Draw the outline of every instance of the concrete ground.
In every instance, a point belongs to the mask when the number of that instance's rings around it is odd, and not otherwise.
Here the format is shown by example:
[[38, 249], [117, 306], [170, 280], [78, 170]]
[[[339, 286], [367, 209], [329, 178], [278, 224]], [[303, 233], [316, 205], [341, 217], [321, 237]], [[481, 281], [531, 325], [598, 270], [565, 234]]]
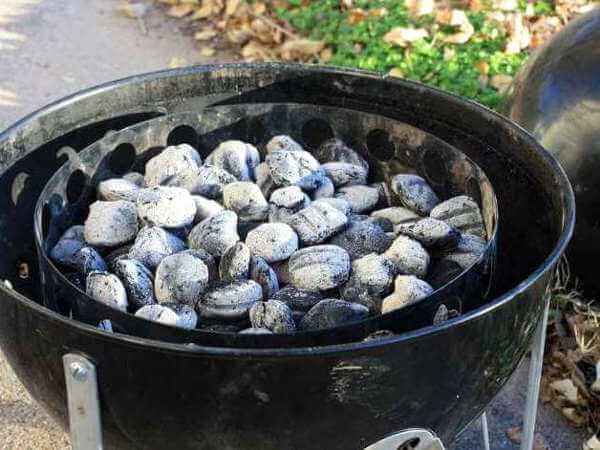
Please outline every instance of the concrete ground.
[[[0, 124], [2, 130], [17, 119], [53, 100], [88, 86], [133, 74], [166, 68], [175, 60], [189, 64], [207, 61], [199, 56], [190, 38], [178, 28], [178, 24], [165, 19], [159, 10], [151, 9], [142, 23], [116, 11], [122, 2], [115, 0], [0, 0]], [[0, 449], [56, 449], [69, 448], [68, 439], [27, 394], [0, 353]], [[519, 447], [507, 438], [506, 429], [520, 426], [526, 386], [526, 361], [502, 393], [487, 410], [493, 449], [512, 450]], [[562, 416], [549, 407], [541, 407], [538, 419], [538, 429], [551, 450], [572, 450], [581, 448], [583, 435], [568, 426]], [[475, 423], [451, 446], [451, 450], [473, 450], [482, 448], [479, 423]], [[225, 55], [216, 55], [219, 60], [232, 59]]]

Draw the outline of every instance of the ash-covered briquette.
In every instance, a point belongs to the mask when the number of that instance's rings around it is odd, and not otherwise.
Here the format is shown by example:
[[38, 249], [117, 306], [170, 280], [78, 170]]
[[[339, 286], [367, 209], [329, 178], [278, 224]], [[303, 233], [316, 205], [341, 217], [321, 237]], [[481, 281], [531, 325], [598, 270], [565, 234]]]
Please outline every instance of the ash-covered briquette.
[[316, 206], [321, 205], [326, 205], [338, 210], [342, 213], [347, 216], [352, 212], [350, 204], [342, 198], [330, 197], [323, 198], [319, 198], [311, 203]]
[[309, 191], [313, 191], [311, 193], [311, 197], [314, 201], [323, 198], [328, 198], [332, 197], [335, 193], [335, 187], [331, 179], [323, 175], [318, 174], [314, 185], [314, 189], [312, 189], [312, 186], [305, 188]]
[[342, 212], [327, 204], [316, 204], [314, 203], [291, 216], [288, 223], [296, 232], [301, 242], [305, 245], [313, 245], [322, 243], [343, 229], [347, 223], [348, 219]]
[[283, 302], [276, 300], [270, 300], [265, 302], [257, 302], [249, 309], [249, 315], [252, 326], [256, 328], [265, 328], [276, 334], [293, 333], [296, 329], [292, 310]]
[[252, 181], [254, 178], [254, 169], [260, 162], [260, 156], [258, 151], [252, 144], [237, 140], [229, 140], [221, 143], [210, 154], [206, 159], [206, 164], [213, 165], [222, 169], [228, 172], [240, 181]]
[[191, 231], [188, 237], [188, 244], [191, 249], [204, 249], [214, 256], [219, 257], [231, 246], [235, 244], [240, 238], [237, 231], [238, 217], [233, 211], [224, 210], [204, 220], [195, 226]]
[[237, 215], [240, 221], [261, 221], [266, 220], [269, 212], [269, 205], [263, 194], [258, 186], [251, 182], [234, 182], [226, 185], [223, 189], [223, 205], [226, 209], [234, 211]]
[[265, 198], [269, 198], [271, 194], [278, 186], [276, 186], [271, 176], [269, 167], [266, 162], [261, 162], [255, 169], [255, 173], [256, 183], [265, 197]]
[[379, 201], [379, 193], [377, 189], [373, 187], [360, 185], [355, 185], [351, 186], [346, 186], [339, 189], [336, 194], [336, 197], [347, 201], [353, 213], [359, 214], [363, 213], [367, 213], [373, 210]]
[[324, 291], [338, 287], [347, 281], [350, 273], [350, 258], [346, 250], [340, 247], [333, 245], [319, 245], [298, 250], [290, 257], [289, 262], [290, 283], [295, 287], [302, 289], [310, 289]]
[[394, 264], [398, 274], [409, 274], [424, 278], [427, 274], [430, 262], [430, 255], [419, 242], [407, 236], [400, 235], [394, 241], [388, 249], [384, 253]]
[[142, 188], [147, 186], [145, 182], [144, 175], [138, 172], [128, 172], [122, 176], [122, 179], [133, 183], [139, 187]]
[[369, 313], [368, 308], [362, 305], [338, 299], [324, 299], [318, 303], [306, 313], [300, 322], [298, 328], [303, 331], [308, 331], [339, 326], [349, 322], [357, 321], [366, 318]]
[[144, 180], [147, 186], [152, 187], [167, 184], [183, 172], [197, 169], [202, 163], [200, 156], [194, 148], [187, 144], [166, 147], [160, 154], [150, 159], [146, 164]]
[[184, 227], [191, 224], [194, 220], [196, 213], [196, 205], [194, 200], [188, 191], [177, 187], [157, 186], [152, 188], [142, 190], [137, 197], [137, 213], [140, 219], [145, 223], [167, 228], [173, 228]]
[[351, 220], [346, 229], [339, 233], [329, 240], [329, 244], [336, 245], [346, 250], [352, 260], [359, 258], [372, 253], [380, 254], [387, 250], [393, 241], [380, 226], [368, 220]]
[[417, 175], [405, 174], [398, 174], [393, 177], [391, 181], [391, 187], [393, 191], [398, 197], [402, 204], [421, 215], [429, 215], [432, 209], [440, 203], [438, 196], [423, 178]]
[[271, 193], [269, 200], [270, 207], [269, 214], [269, 222], [280, 222], [287, 223], [292, 215], [309, 205], [311, 201], [309, 197], [297, 186], [287, 186], [289, 187], [278, 188]]
[[100, 182], [97, 187], [98, 199], [106, 201], [113, 201], [122, 200], [136, 203], [135, 202], [140, 191], [140, 187], [136, 184], [123, 178], [113, 178]]
[[265, 147], [267, 153], [269, 153], [280, 150], [295, 151], [304, 151], [303, 147], [291, 137], [286, 135], [278, 135], [271, 138]]
[[265, 259], [259, 256], [252, 256], [250, 262], [250, 272], [249, 277], [261, 286], [263, 294], [263, 300], [267, 300], [275, 295], [279, 289], [279, 281], [277, 275], [271, 266], [267, 263]]
[[84, 225], [84, 234], [85, 240], [90, 246], [107, 247], [115, 247], [126, 243], [134, 239], [138, 230], [138, 221], [135, 203], [120, 200], [118, 201], [97, 201], [91, 204], [89, 209], [89, 213]]
[[222, 256], [219, 263], [219, 278], [223, 281], [234, 281], [249, 278], [251, 254], [249, 247], [244, 242], [238, 242], [226, 250]]
[[178, 318], [176, 326], [185, 329], [192, 329], [196, 328], [198, 321], [198, 316], [195, 310], [190, 306], [186, 304], [182, 303], [162, 303], [161, 305], [168, 308], [172, 310], [177, 314]]
[[271, 177], [277, 186], [285, 186], [298, 185], [302, 183], [314, 183], [310, 179], [316, 175], [316, 172], [320, 170], [320, 164], [309, 152], [303, 151], [278, 150], [267, 154], [265, 160], [269, 168]]
[[323, 295], [318, 291], [297, 288], [292, 286], [287, 286], [271, 296], [271, 299], [280, 301], [286, 304], [295, 312], [300, 312], [305, 313], [311, 309], [316, 304], [323, 299]]
[[194, 307], [198, 301], [208, 285], [209, 277], [208, 269], [202, 260], [192, 254], [182, 252], [165, 257], [157, 267], [154, 284], [155, 295], [159, 303], [182, 303]]
[[262, 257], [269, 263], [281, 261], [288, 259], [298, 248], [298, 237], [295, 231], [289, 225], [282, 223], [269, 223], [261, 225], [249, 232], [246, 238], [246, 243], [253, 255]]
[[387, 313], [407, 306], [432, 294], [434, 290], [427, 282], [412, 275], [400, 275], [396, 277], [394, 284], [394, 290], [392, 294], [383, 299], [382, 306], [382, 313]]
[[456, 246], [460, 237], [460, 232], [452, 226], [441, 220], [429, 217], [410, 223], [402, 223], [395, 226], [393, 231], [397, 234], [402, 234], [410, 237], [418, 241], [426, 248], [443, 249], [450, 249]]
[[197, 304], [196, 309], [200, 317], [228, 321], [237, 320], [247, 317], [249, 310], [253, 304], [262, 300], [262, 288], [258, 283], [252, 280], [240, 280], [232, 283], [221, 283], [206, 292]]
[[84, 227], [80, 225], [75, 225], [66, 230], [50, 251], [50, 257], [56, 262], [65, 266], [76, 269], [81, 261], [77, 258], [77, 254], [81, 249], [87, 245], [84, 236]]
[[351, 185], [366, 185], [368, 172], [364, 166], [360, 165], [342, 162], [329, 162], [322, 165], [322, 167], [326, 174], [331, 180], [336, 188]]
[[431, 271], [430, 282], [434, 287], [438, 288], [444, 285], [474, 264], [480, 259], [485, 250], [487, 242], [482, 238], [472, 234], [462, 233], [455, 248], [445, 253], [435, 264]]
[[376, 218], [381, 218], [388, 219], [393, 225], [406, 224], [412, 223], [417, 221], [423, 218], [417, 214], [413, 211], [407, 208], [399, 206], [393, 206], [382, 209], [374, 211], [370, 214], [371, 217]]
[[[188, 305], [158, 304], [144, 306], [135, 313], [137, 317], [152, 321], [166, 325], [187, 329], [192, 329], [196, 327], [197, 321], [197, 314]], [[174, 305], [176, 309], [173, 308]]]
[[128, 304], [127, 294], [125, 288], [119, 278], [115, 275], [108, 272], [92, 271], [87, 275], [86, 282], [86, 293], [92, 298], [113, 308], [126, 312]]
[[194, 178], [189, 180], [186, 187], [193, 195], [199, 195], [210, 199], [219, 200], [221, 199], [224, 186], [230, 183], [238, 181], [236, 177], [222, 168], [209, 165], [205, 165], [198, 168]]
[[483, 219], [479, 205], [470, 197], [463, 195], [454, 197], [439, 204], [431, 210], [431, 217], [445, 222], [464, 233], [474, 235], [483, 238], [487, 237], [484, 225]]
[[74, 267], [85, 280], [89, 274], [94, 271], [99, 271], [103, 272], [108, 270], [107, 264], [97, 250], [92, 247], [86, 246], [74, 254]]
[[155, 226], [146, 226], [141, 229], [129, 251], [129, 257], [141, 262], [150, 269], [154, 270], [165, 257], [179, 252], [185, 249], [185, 243], [175, 236], [162, 228]]
[[114, 263], [114, 272], [121, 280], [125, 288], [129, 305], [136, 309], [140, 308], [144, 306], [156, 303], [154, 292], [154, 277], [151, 271], [139, 261], [133, 259], [121, 258]]
[[196, 212], [194, 220], [194, 223], [197, 223], [220, 212], [224, 209], [222, 205], [216, 201], [203, 197], [199, 195], [191, 195], [196, 205]]
[[383, 255], [373, 253], [352, 261], [351, 276], [341, 289], [342, 296], [344, 300], [360, 303], [372, 309], [377, 307], [380, 299], [390, 291], [394, 278], [396, 272], [396, 268], [393, 261]]
[[342, 140], [336, 138], [332, 138], [325, 141], [315, 150], [314, 154], [320, 163], [337, 162], [341, 162], [363, 166], [368, 172], [369, 166], [366, 160], [355, 151], [348, 147]]

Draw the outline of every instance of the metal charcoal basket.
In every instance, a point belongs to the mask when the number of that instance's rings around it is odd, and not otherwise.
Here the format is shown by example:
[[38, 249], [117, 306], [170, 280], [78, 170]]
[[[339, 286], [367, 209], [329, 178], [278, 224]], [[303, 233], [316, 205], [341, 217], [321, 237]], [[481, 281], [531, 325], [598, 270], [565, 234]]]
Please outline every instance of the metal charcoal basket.
[[[280, 64], [239, 65], [193, 67], [133, 77], [85, 91], [49, 106], [22, 120], [0, 135], [0, 277], [8, 281], [0, 284], [0, 345], [20, 380], [55, 420], [68, 427], [63, 359], [66, 353], [83, 355], [96, 366], [102, 432], [105, 448], [168, 448], [191, 449], [254, 448], [269, 449], [362, 449], [393, 432], [415, 426], [432, 429], [447, 445], [486, 407], [509, 378], [530, 345], [534, 330], [544, 311], [544, 296], [553, 269], [569, 240], [574, 224], [573, 192], [561, 167], [530, 135], [501, 116], [471, 102], [422, 85], [354, 70]], [[66, 162], [65, 145], [77, 153], [107, 133], [161, 115], [196, 110], [215, 104], [274, 103], [278, 102], [341, 107], [391, 118], [428, 132], [462, 151], [483, 169], [492, 183], [501, 210], [497, 260], [491, 294], [486, 304], [444, 323], [377, 340], [319, 347], [252, 349], [175, 344], [120, 334], [110, 334], [44, 307], [33, 234], [33, 212], [38, 196], [52, 175]]]
[[[360, 340], [376, 330], [387, 329], [397, 333], [432, 324], [437, 308], [443, 303], [448, 308], [465, 312], [480, 305], [485, 301], [491, 282], [496, 246], [497, 203], [490, 182], [482, 171], [459, 151], [434, 136], [411, 126], [377, 115], [339, 108], [280, 103], [276, 104], [251, 104], [211, 107], [198, 112], [164, 116], [110, 134], [78, 153], [71, 152], [67, 163], [53, 176], [39, 197], [35, 217], [36, 238], [47, 306], [73, 318], [94, 325], [105, 319], [110, 319], [114, 330], [127, 334], [172, 342], [242, 347], [259, 346], [263, 347], [329, 345]], [[146, 161], [170, 143], [188, 143], [197, 148], [204, 159], [219, 143], [229, 139], [249, 140], [261, 150], [272, 136], [283, 134], [291, 135], [310, 150], [335, 134], [335, 136], [353, 145], [370, 163], [372, 181], [387, 181], [397, 173], [417, 173], [423, 176], [438, 193], [449, 196], [468, 194], [481, 204], [488, 241], [485, 252], [468, 268], [438, 288], [434, 294], [406, 308], [355, 323], [316, 332], [299, 332], [292, 335], [254, 335], [179, 329], [142, 319], [95, 301], [70, 282], [49, 259], [49, 251], [68, 226], [85, 221], [90, 204], [95, 200], [97, 184], [105, 179], [117, 177], [130, 170], [143, 172]]]

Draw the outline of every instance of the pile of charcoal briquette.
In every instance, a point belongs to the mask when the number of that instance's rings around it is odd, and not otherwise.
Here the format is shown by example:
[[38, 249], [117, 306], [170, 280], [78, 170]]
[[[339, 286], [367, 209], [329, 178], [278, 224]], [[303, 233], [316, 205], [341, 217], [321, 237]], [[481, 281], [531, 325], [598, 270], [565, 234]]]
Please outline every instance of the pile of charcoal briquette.
[[50, 257], [63, 268], [67, 277], [95, 300], [138, 317], [178, 327], [247, 333], [290, 333], [332, 327], [401, 308], [427, 296], [453, 276], [444, 267], [468, 268], [483, 252], [487, 243], [479, 205], [467, 195], [442, 201], [422, 177], [411, 174], [397, 174], [387, 183], [368, 184], [368, 162], [339, 139], [328, 140], [311, 154], [289, 136], [275, 136], [264, 147], [264, 162], [255, 146], [235, 139], [223, 142], [203, 160], [189, 144], [170, 146], [146, 163], [144, 175], [134, 172], [98, 183], [97, 200], [91, 204], [85, 224], [70, 227], [51, 250]]

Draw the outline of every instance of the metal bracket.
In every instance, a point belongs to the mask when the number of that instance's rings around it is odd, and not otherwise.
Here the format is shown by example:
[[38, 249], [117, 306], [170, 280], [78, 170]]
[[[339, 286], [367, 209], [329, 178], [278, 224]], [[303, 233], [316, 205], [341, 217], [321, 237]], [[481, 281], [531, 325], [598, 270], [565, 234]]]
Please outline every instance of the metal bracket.
[[67, 394], [71, 443], [73, 450], [103, 450], [96, 370], [94, 364], [84, 357], [77, 354], [67, 354], [62, 357], [65, 375]]
[[445, 450], [444, 446], [439, 438], [429, 430], [415, 428], [401, 431], [391, 435], [365, 448], [364, 450]]

